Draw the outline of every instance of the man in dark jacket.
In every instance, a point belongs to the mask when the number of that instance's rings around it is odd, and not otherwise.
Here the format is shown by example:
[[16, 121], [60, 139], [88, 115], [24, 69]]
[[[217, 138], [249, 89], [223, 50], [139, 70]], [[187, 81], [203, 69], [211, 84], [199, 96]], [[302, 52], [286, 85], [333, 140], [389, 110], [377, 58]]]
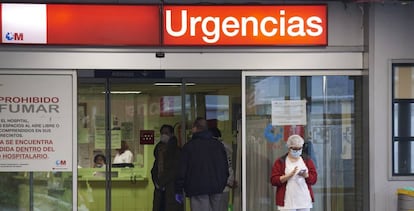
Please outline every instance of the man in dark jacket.
[[160, 141], [156, 146], [154, 150], [154, 156], [155, 158], [152, 170], [151, 169], [152, 178], [155, 188], [154, 188], [153, 211], [182, 211], [184, 206], [175, 200], [175, 183], [177, 171], [179, 166], [180, 154], [180, 149], [177, 145], [177, 140], [174, 134], [174, 128], [170, 125], [162, 125], [160, 130], [161, 136]]
[[190, 202], [191, 210], [200, 211], [215, 211], [219, 210], [220, 201], [222, 193], [227, 183], [227, 179], [229, 175], [227, 158], [225, 149], [222, 143], [216, 139], [213, 138], [211, 133], [208, 130], [207, 121], [203, 118], [198, 117], [195, 121], [192, 128], [192, 139], [183, 146], [179, 172], [176, 183], [176, 200], [182, 203], [183, 199], [182, 195], [184, 190], [186, 196], [190, 198]]

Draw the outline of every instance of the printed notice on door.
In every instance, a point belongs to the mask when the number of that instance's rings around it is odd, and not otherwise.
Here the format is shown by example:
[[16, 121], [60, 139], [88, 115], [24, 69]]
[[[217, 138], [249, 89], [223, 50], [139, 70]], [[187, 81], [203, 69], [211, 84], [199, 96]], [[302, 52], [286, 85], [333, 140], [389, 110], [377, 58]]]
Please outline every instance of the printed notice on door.
[[306, 125], [306, 100], [273, 100], [272, 103], [272, 125]]
[[0, 75], [0, 171], [72, 171], [72, 157], [73, 147], [72, 142], [73, 138], [72, 115], [73, 108], [72, 75], [20, 75]]

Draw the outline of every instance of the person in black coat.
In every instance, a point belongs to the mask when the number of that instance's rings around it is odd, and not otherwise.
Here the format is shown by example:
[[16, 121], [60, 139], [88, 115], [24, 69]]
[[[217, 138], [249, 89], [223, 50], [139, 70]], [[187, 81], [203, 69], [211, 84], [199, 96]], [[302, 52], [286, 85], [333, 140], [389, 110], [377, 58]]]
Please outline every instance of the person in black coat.
[[151, 173], [154, 186], [153, 211], [183, 211], [183, 205], [179, 203], [175, 200], [175, 183], [177, 171], [179, 166], [180, 154], [180, 149], [177, 145], [177, 139], [174, 135], [174, 128], [170, 125], [162, 125], [161, 130], [160, 128], [161, 137], [154, 150], [154, 156], [155, 158]]
[[193, 124], [192, 130], [193, 134], [191, 140], [186, 143], [183, 147], [181, 156], [180, 169], [178, 173], [176, 184], [176, 200], [182, 203], [183, 199], [183, 193], [190, 198], [190, 202], [191, 210], [198, 211], [219, 211], [222, 193], [226, 185], [229, 174], [227, 158], [225, 149], [222, 143], [216, 139], [214, 139], [212, 135], [208, 130], [207, 121], [203, 118], [197, 118]]

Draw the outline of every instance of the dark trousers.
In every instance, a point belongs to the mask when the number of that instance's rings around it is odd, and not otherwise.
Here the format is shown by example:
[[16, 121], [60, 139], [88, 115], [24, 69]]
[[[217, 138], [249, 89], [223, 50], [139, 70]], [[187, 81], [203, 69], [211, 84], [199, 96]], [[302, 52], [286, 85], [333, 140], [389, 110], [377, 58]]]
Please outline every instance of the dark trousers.
[[154, 191], [153, 206], [153, 211], [166, 211], [165, 202], [165, 191], [159, 189], [155, 189]]

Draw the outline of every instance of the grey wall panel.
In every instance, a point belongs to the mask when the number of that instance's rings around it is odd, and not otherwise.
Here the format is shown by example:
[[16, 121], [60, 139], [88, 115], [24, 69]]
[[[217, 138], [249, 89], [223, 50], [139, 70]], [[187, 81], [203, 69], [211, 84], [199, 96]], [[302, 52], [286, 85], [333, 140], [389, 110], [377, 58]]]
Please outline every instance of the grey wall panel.
[[160, 69], [160, 59], [157, 59], [153, 53], [122, 53], [88, 52], [0, 52], [0, 68], [21, 68], [25, 69], [29, 68], [40, 69]]
[[362, 69], [362, 53], [218, 53], [212, 54], [204, 53], [200, 54], [182, 53], [167, 53], [164, 59], [161, 60], [161, 66], [167, 69], [251, 69], [265, 70], [274, 69], [291, 69], [295, 70], [314, 69]]
[[164, 58], [156, 58], [154, 53], [127, 53], [105, 52], [20, 52], [0, 52], [0, 68], [9, 69], [26, 69], [30, 68], [37, 69], [137, 69], [194, 70], [217, 69], [225, 70], [246, 69], [268, 70], [271, 69], [303, 69], [362, 69], [362, 53], [311, 53], [220, 53], [166, 53]]
[[336, 2], [328, 4], [328, 45], [332, 47], [335, 46], [360, 46], [364, 45], [363, 39], [364, 31], [363, 16], [364, 12], [361, 4], [353, 3]]
[[413, 23], [414, 17], [414, 7], [410, 4], [395, 3], [386, 5], [382, 4], [374, 4], [370, 12], [370, 44], [369, 52], [370, 98], [370, 180], [371, 206], [370, 210], [397, 210], [397, 198], [396, 189], [407, 186], [412, 187], [414, 177], [404, 178], [391, 178], [390, 175], [392, 170], [391, 159], [391, 151], [392, 147], [391, 142], [391, 123], [392, 119], [391, 106], [391, 77], [390, 62], [395, 59], [409, 59], [414, 62], [414, 27]]

